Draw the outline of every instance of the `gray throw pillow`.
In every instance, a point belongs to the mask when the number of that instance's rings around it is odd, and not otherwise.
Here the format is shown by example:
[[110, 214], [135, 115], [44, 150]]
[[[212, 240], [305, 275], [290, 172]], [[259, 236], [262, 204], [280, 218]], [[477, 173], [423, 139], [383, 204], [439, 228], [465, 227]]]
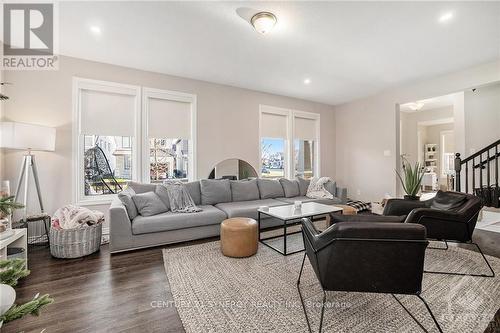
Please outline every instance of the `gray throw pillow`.
[[170, 209], [170, 202], [167, 189], [166, 189], [165, 185], [159, 185], [157, 186], [156, 187], [155, 192], [161, 200], [164, 203], [168, 210]]
[[325, 189], [329, 192], [334, 196], [336, 196], [336, 182], [331, 180], [324, 184]]
[[284, 197], [284, 193], [283, 188], [281, 184], [278, 180], [266, 179], [258, 179], [258, 186], [260, 194], [260, 198], [262, 199], [275, 198]]
[[257, 179], [251, 180], [230, 181], [232, 197], [233, 202], [237, 201], [241, 201], [258, 200], [259, 198], [259, 190], [257, 184]]
[[202, 205], [214, 205], [218, 203], [231, 202], [231, 194], [230, 181], [226, 179], [217, 180], [209, 179], [200, 179], [201, 201]]
[[135, 193], [139, 194], [147, 192], [154, 192], [156, 188], [157, 185], [155, 184], [151, 184], [141, 183], [130, 181], [132, 182], [128, 182], [128, 187], [134, 190], [136, 192]]
[[283, 178], [279, 180], [282, 186], [284, 191], [285, 197], [289, 198], [291, 197], [295, 197], [300, 195], [299, 182], [296, 180], [290, 180]]
[[193, 200], [195, 205], [201, 205], [201, 195], [200, 182], [198, 181], [195, 181], [187, 183], [186, 182], [185, 186], [188, 192]]
[[150, 216], [160, 214], [168, 211], [168, 208], [166, 206], [155, 192], [147, 192], [138, 194], [131, 196], [135, 204], [140, 215], [145, 216]]
[[300, 196], [305, 196], [307, 192], [308, 186], [309, 188], [310, 181], [309, 179], [305, 179], [301, 177], [297, 177], [297, 179], [299, 183]]
[[138, 214], [137, 208], [134, 202], [133, 201], [132, 196], [136, 194], [134, 190], [132, 188], [128, 187], [128, 188], [119, 193], [118, 192], [118, 197], [126, 209], [130, 220], [133, 220]]

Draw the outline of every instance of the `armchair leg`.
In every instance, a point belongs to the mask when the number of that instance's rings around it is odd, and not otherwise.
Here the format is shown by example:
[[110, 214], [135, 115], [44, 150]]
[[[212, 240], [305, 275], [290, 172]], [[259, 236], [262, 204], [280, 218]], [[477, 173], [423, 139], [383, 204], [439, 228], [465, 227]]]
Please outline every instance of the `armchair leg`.
[[[300, 279], [302, 274], [306, 256], [306, 254], [304, 254], [304, 255], [300, 271], [297, 282], [297, 287], [300, 299], [304, 313], [309, 332], [312, 333], [312, 331], [310, 323], [308, 318], [307, 311], [305, 306], [304, 301], [300, 288]], [[324, 315], [324, 310], [326, 299], [326, 293], [323, 289], [323, 298], [321, 308], [321, 314], [319, 328], [319, 333], [323, 332], [322, 331], [322, 327]]]
[[323, 299], [321, 309], [321, 314], [319, 328], [319, 333], [323, 332], [322, 331], [322, 327], [323, 323], [324, 313], [326, 298], [326, 293], [323, 289]]
[[304, 313], [305, 317], [309, 332], [312, 333], [312, 331], [308, 317], [302, 294], [300, 288], [300, 279], [302, 274], [306, 256], [306, 253], [304, 253], [304, 255], [300, 271], [297, 282], [297, 287], [300, 299]]
[[446, 247], [445, 248], [437, 247], [427, 247], [427, 249], [433, 249], [440, 250], [444, 250], [444, 251], [448, 250], [449, 246], [448, 247], [448, 242], [445, 240], [442, 241], [444, 242]]
[[[411, 317], [419, 326], [424, 332], [428, 333], [428, 331], [417, 319], [403, 304], [394, 294], [391, 294], [393, 297], [400, 305]], [[432, 312], [430, 308], [424, 299], [419, 294], [415, 295], [423, 302], [427, 310], [431, 316], [434, 322], [440, 333], [444, 333], [443, 332], [440, 326]]]
[[482, 251], [478, 244], [474, 243], [475, 242], [465, 243], [461, 242], [458, 244], [471, 244], [475, 246], [478, 250], [489, 269], [489, 271], [492, 273], [488, 274], [480, 274], [460, 273], [449, 272], [435, 271], [424, 271], [424, 273], [440, 274], [455, 275], [462, 276], [483, 277], [487, 277], [492, 278], [490, 277], [495, 277], [495, 273], [493, 269]]
[[417, 294], [417, 296], [424, 304], [427, 310], [431, 316], [434, 322], [440, 333], [444, 333], [443, 332], [439, 324], [429, 306], [425, 300], [421, 295]]

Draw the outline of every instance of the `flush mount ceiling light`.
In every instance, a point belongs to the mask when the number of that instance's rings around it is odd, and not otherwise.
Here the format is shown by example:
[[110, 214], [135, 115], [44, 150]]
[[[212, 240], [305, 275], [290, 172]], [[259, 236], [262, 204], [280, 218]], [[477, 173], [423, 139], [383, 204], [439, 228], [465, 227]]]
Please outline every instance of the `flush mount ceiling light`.
[[408, 106], [412, 111], [417, 111], [421, 110], [424, 106], [425, 104], [422, 102], [415, 102], [413, 103], [409, 103]]
[[305, 85], [309, 85], [311, 83], [311, 79], [309, 78], [305, 78], [307, 79], [303, 79], [305, 80], [303, 81]]
[[256, 31], [262, 34], [266, 34], [270, 32], [274, 27], [277, 21], [277, 19], [275, 15], [269, 12], [260, 12], [256, 14], [251, 18], [251, 23], [253, 27], [254, 27]]

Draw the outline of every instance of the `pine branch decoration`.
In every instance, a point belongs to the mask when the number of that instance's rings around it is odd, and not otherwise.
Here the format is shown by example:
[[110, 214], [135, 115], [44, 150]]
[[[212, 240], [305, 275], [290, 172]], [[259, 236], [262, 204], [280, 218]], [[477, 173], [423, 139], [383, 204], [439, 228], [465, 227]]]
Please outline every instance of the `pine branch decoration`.
[[11, 260], [0, 260], [0, 283], [9, 285], [13, 287], [17, 285], [18, 280], [27, 276], [30, 274], [30, 271], [26, 269], [25, 261], [22, 259], [13, 259]]
[[[34, 298], [30, 301], [21, 305], [15, 304], [0, 317], [0, 321], [6, 323], [14, 320], [19, 319], [28, 314], [38, 316], [41, 308], [55, 301], [47, 294], [41, 296], [37, 293]], [[26, 264], [24, 259], [13, 259], [11, 260], [0, 260], [0, 283], [9, 285], [13, 287], [13, 286], [17, 285], [18, 280], [29, 275], [30, 271], [26, 269]]]
[[51, 299], [48, 294], [41, 296], [40, 297], [38, 293], [32, 300], [28, 302], [21, 305], [14, 304], [11, 308], [0, 317], [0, 321], [2, 321], [5, 323], [21, 318], [26, 315], [30, 314], [33, 315], [38, 316], [41, 308], [51, 303], [55, 300]]

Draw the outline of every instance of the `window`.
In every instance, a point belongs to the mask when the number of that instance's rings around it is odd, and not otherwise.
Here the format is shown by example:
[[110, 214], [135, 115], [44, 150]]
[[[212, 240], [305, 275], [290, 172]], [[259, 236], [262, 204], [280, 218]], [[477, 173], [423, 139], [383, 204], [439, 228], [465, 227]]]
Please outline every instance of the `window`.
[[314, 175], [314, 171], [315, 167], [314, 162], [315, 158], [314, 147], [314, 141], [310, 140], [294, 139], [294, 165], [295, 177], [299, 176], [308, 179], [312, 178]]
[[73, 149], [75, 168], [74, 186], [75, 190], [74, 202], [93, 204], [111, 200], [112, 196], [125, 188], [128, 181], [138, 178], [137, 168], [138, 156], [135, 144], [139, 127], [137, 121], [140, 110], [140, 87], [125, 85], [108, 82], [74, 78], [74, 112], [75, 118], [73, 132], [75, 136], [73, 143]]
[[261, 168], [260, 173], [262, 178], [276, 178], [285, 177], [287, 178], [299, 176], [307, 178], [319, 175], [319, 154], [318, 150], [319, 134], [319, 115], [317, 114], [260, 105], [260, 138]]
[[85, 135], [84, 142], [85, 142], [84, 151], [84, 195], [87, 197], [113, 193], [117, 193], [126, 187], [127, 182], [132, 180], [132, 148], [122, 146], [125, 140], [131, 141], [132, 137]]
[[264, 138], [261, 141], [261, 149], [262, 153], [261, 158], [261, 178], [280, 178], [285, 177], [285, 140], [282, 139]]
[[143, 131], [146, 137], [145, 153], [149, 151], [149, 156], [145, 155], [143, 162], [144, 178], [153, 183], [160, 183], [169, 179], [174, 179], [182, 181], [187, 181], [196, 179], [195, 175], [194, 156], [195, 116], [194, 109], [196, 100], [194, 95], [144, 88], [143, 104], [144, 116]]
[[150, 181], [153, 183], [159, 182], [160, 183], [168, 179], [177, 179], [183, 181], [188, 181], [188, 175], [190, 154], [189, 149], [189, 140], [185, 139], [163, 139], [149, 138], [150, 160], [149, 166], [150, 174]]
[[316, 142], [318, 141], [319, 125], [319, 115], [296, 111], [293, 113], [294, 121], [294, 152], [293, 175], [303, 177], [307, 179], [320, 175], [317, 171], [317, 161], [319, 158], [317, 152]]

